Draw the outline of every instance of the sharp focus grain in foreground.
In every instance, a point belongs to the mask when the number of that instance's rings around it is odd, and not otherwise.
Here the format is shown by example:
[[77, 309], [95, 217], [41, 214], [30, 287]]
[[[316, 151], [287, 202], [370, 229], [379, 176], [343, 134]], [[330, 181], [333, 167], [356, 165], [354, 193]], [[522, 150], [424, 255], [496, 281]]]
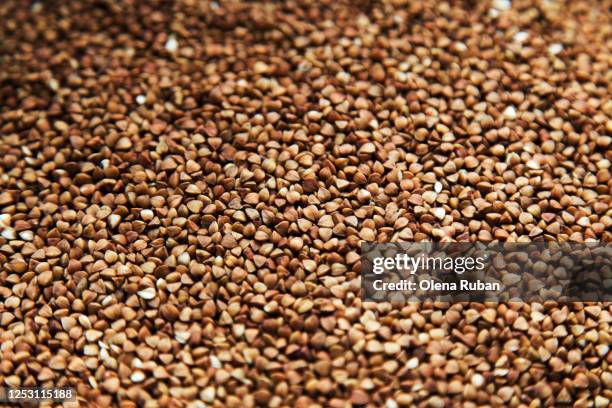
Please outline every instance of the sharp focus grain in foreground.
[[361, 241], [611, 241], [612, 224], [610, 162], [612, 158], [612, 32], [611, 1], [366, 1], [209, 2], [193, 0], [159, 1], [40, 1], [2, 0], [0, 6], [0, 386], [74, 386], [85, 406], [158, 407], [343, 407], [548, 406], [607, 407], [612, 401], [611, 305], [602, 303], [539, 304], [419, 303], [401, 305], [365, 303], [360, 300], [359, 245]]

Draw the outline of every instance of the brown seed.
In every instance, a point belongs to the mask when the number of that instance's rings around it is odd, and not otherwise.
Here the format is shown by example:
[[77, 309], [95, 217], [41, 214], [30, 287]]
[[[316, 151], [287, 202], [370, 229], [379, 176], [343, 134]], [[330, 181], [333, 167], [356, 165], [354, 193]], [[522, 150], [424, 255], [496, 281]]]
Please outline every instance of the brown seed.
[[520, 316], [514, 321], [513, 328], [517, 330], [526, 331], [529, 327], [529, 325], [525, 318], [521, 316]]
[[368, 395], [364, 390], [358, 389], [354, 389], [351, 394], [350, 401], [352, 404], [357, 405], [363, 405], [367, 404], [370, 400]]
[[307, 294], [307, 292], [306, 287], [302, 281], [296, 281], [291, 287], [291, 293], [295, 296], [302, 297]]
[[360, 147], [358, 152], [360, 153], [367, 154], [371, 154], [375, 152], [376, 150], [376, 148], [374, 144], [372, 143], [365, 143]]
[[373, 80], [377, 82], [383, 82], [386, 76], [385, 71], [381, 64], [374, 64], [370, 71], [370, 75], [371, 75]]
[[505, 154], [505, 150], [503, 146], [498, 144], [491, 147], [491, 153], [495, 156], [500, 157], [504, 155]]
[[53, 275], [52, 271], [45, 271], [38, 275], [38, 284], [42, 286], [46, 286], [50, 284], [53, 279]]
[[466, 108], [466, 106], [463, 100], [461, 99], [454, 99], [451, 104], [451, 109], [455, 111], [464, 111]]
[[107, 392], [111, 393], [115, 393], [119, 390], [120, 384], [120, 380], [116, 377], [110, 377], [105, 380], [102, 384], [102, 386]]
[[224, 235], [221, 241], [221, 245], [227, 248], [232, 249], [230, 248], [235, 248], [238, 244], [236, 240], [232, 234], [227, 234], [225, 235]]
[[115, 146], [116, 149], [121, 150], [127, 150], [131, 148], [132, 147], [132, 143], [129, 138], [126, 137], [120, 138]]
[[151, 287], [138, 291], [138, 295], [142, 298], [146, 300], [148, 300], [152, 299], [156, 296], [156, 292], [154, 288]]
[[173, 321], [177, 319], [179, 315], [180, 314], [178, 309], [174, 305], [170, 304], [165, 304], [161, 306], [160, 311], [162, 316], [166, 319], [170, 321]]
[[368, 228], [365, 228], [360, 231], [359, 236], [362, 240], [363, 239], [367, 241], [374, 241], [376, 237], [373, 230], [372, 230]]
[[53, 356], [49, 361], [49, 367], [54, 370], [59, 371], [64, 370], [66, 367], [66, 362], [63, 356]]
[[0, 205], [4, 206], [13, 203], [13, 199], [11, 195], [7, 192], [4, 192], [0, 193]]

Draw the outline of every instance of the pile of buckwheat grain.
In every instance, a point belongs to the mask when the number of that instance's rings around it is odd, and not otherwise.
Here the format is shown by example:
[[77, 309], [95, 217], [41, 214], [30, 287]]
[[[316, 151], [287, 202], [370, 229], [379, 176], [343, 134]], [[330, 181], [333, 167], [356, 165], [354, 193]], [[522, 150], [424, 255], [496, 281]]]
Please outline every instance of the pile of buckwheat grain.
[[73, 386], [89, 406], [204, 407], [482, 406], [608, 406], [612, 401], [611, 305], [603, 304], [366, 303], [360, 300], [359, 245], [361, 241], [611, 241], [612, 29], [611, 1], [500, 0], [490, 1], [331, 1], [241, 2], [101, 0], [31, 2], [3, 0], [0, 9], [0, 386]]

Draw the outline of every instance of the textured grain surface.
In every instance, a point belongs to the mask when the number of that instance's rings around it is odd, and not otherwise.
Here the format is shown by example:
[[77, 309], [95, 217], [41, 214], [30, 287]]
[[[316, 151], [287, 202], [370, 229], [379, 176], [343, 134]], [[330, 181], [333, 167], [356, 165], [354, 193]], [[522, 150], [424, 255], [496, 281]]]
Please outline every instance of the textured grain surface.
[[246, 3], [184, 1], [52, 1], [30, 4], [26, 1], [5, 0], [0, 3], [0, 382], [4, 385], [75, 385], [83, 399], [100, 406], [332, 407], [357, 406], [558, 406], [564, 403], [605, 407], [612, 401], [610, 338], [611, 309], [609, 304], [411, 304], [404, 307], [360, 302], [359, 241], [466, 240], [611, 240], [610, 171], [612, 122], [610, 1], [414, 2], [401, 1]]

